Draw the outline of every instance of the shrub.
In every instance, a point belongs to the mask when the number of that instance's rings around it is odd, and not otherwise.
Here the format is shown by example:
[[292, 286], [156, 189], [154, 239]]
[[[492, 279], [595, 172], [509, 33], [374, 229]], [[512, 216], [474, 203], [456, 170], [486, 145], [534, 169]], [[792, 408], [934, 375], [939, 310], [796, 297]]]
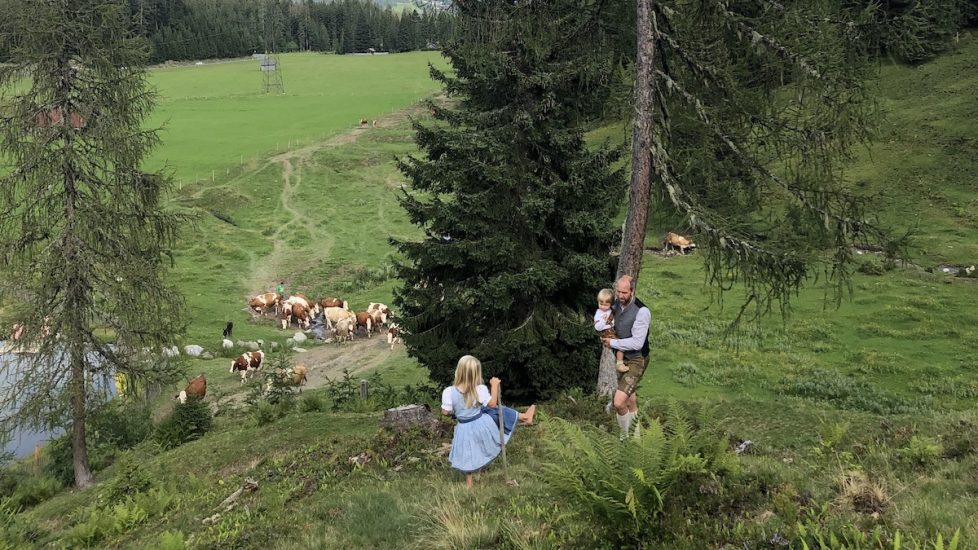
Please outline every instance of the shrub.
[[941, 457], [942, 453], [941, 447], [936, 441], [929, 438], [913, 435], [908, 446], [900, 451], [900, 456], [905, 460], [913, 465], [923, 467], [932, 465]]
[[324, 400], [319, 395], [313, 394], [306, 394], [301, 399], [299, 403], [299, 410], [304, 413], [311, 412], [319, 412], [324, 411], [326, 406]]
[[[656, 533], [657, 522], [652, 521], [666, 510], [666, 502], [674, 490], [682, 491], [681, 486], [698, 487], [733, 468], [734, 456], [726, 450], [726, 439], [707, 426], [695, 427], [683, 406], [671, 405], [665, 424], [647, 416], [642, 419], [641, 429], [622, 443], [616, 435], [593, 429], [585, 429], [559, 418], [552, 419], [546, 426], [546, 436], [543, 441], [550, 459], [541, 466], [541, 480], [553, 490], [558, 500], [568, 503], [577, 517], [590, 522], [598, 539], [629, 546], [656, 539], [662, 533]], [[682, 504], [670, 508], [681, 511]]]
[[132, 451], [123, 454], [117, 465], [118, 469], [116, 474], [113, 478], [103, 485], [99, 494], [99, 501], [107, 503], [115, 503], [148, 490], [154, 486], [154, 480], [145, 465], [136, 460]]
[[178, 531], [166, 531], [161, 534], [157, 546], [158, 550], [182, 550], [186, 548], [186, 543], [182, 532]]
[[21, 513], [22, 509], [13, 503], [11, 498], [0, 499], [0, 548], [31, 548], [42, 536], [43, 532], [32, 523], [28, 523], [28, 516]]
[[[86, 420], [86, 428], [90, 468], [95, 472], [102, 470], [113, 463], [118, 453], [133, 447], [146, 439], [153, 430], [149, 407], [142, 404], [129, 402], [119, 399], [114, 399], [94, 410]], [[73, 457], [70, 432], [50, 441], [44, 448], [46, 457], [44, 464], [44, 471], [57, 479], [65, 486], [74, 484]]]
[[63, 489], [64, 485], [59, 479], [49, 475], [30, 475], [21, 479], [10, 498], [10, 504], [15, 507], [24, 508], [32, 507], [43, 502], [57, 494]]
[[252, 408], [252, 414], [255, 419], [256, 423], [259, 427], [267, 425], [276, 421], [280, 418], [279, 413], [279, 409], [273, 404], [267, 401], [260, 401]]
[[348, 369], [344, 369], [342, 378], [334, 380], [327, 378], [325, 384], [325, 394], [333, 411], [363, 412], [380, 410], [409, 403], [436, 405], [440, 402], [440, 388], [430, 383], [415, 385], [406, 385], [400, 388], [384, 383], [379, 372], [372, 373], [367, 379], [370, 397], [366, 400], [360, 399], [360, 379], [354, 379]]
[[154, 434], [154, 438], [164, 449], [170, 449], [200, 437], [210, 429], [212, 424], [212, 418], [209, 406], [198, 397], [189, 397], [186, 403], [177, 403], [172, 413], [168, 416], [158, 425]]
[[881, 276], [887, 271], [882, 262], [875, 260], [867, 260], [858, 262], [857, 272], [872, 276]]

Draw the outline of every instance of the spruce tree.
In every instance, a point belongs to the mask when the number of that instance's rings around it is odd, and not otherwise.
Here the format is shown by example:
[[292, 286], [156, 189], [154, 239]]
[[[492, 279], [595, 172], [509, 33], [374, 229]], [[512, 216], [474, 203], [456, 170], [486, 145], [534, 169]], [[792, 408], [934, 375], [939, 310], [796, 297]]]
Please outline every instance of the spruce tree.
[[613, 167], [619, 153], [608, 149], [588, 150], [582, 137], [583, 114], [593, 111], [594, 90], [605, 82], [612, 66], [608, 58], [597, 54], [604, 32], [586, 1], [512, 3], [500, 0], [456, 1], [458, 35], [445, 49], [452, 72], [431, 71], [454, 101], [448, 106], [431, 105], [436, 123], [415, 125], [416, 140], [424, 156], [402, 160], [400, 167], [411, 183], [400, 202], [425, 236], [421, 241], [394, 240], [404, 259], [398, 267], [404, 283], [393, 300], [400, 309], [409, 354], [419, 359], [437, 383], [450, 384], [458, 358], [469, 353], [482, 360], [484, 377], [501, 376], [509, 398], [528, 400], [573, 386], [588, 386], [595, 375], [598, 348], [590, 321], [596, 289], [610, 285], [614, 267], [609, 251], [619, 238], [612, 221], [621, 204], [625, 184], [622, 172]]
[[146, 42], [133, 36], [126, 4], [121, 0], [47, 0], [12, 3], [2, 25], [5, 42], [11, 45], [11, 63], [0, 66], [0, 154], [5, 165], [0, 186], [0, 299], [26, 328], [21, 344], [38, 349], [29, 359], [5, 363], [0, 378], [6, 382], [0, 393], [3, 429], [51, 423], [66, 418], [70, 426], [76, 486], [91, 485], [84, 418], [109, 388], [94, 381], [124, 372], [132, 383], [162, 375], [159, 362], [143, 367], [129, 350], [162, 344], [184, 328], [179, 295], [165, 284], [161, 274], [182, 217], [162, 211], [159, 203], [169, 184], [161, 174], [141, 172], [142, 160], [157, 141], [155, 132], [142, 126], [154, 103], [145, 85]]

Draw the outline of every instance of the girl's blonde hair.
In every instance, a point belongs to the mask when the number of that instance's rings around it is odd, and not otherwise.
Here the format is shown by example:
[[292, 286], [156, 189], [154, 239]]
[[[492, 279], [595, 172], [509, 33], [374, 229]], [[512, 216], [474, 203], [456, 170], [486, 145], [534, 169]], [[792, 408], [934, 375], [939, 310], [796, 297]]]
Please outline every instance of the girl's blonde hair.
[[608, 288], [604, 288], [599, 291], [597, 295], [598, 302], [604, 302], [613, 303], [614, 299], [614, 292]]
[[477, 386], [483, 383], [481, 369], [481, 363], [476, 357], [469, 355], [461, 357], [458, 362], [455, 374], [454, 385], [462, 393], [464, 402], [466, 408], [471, 408], [475, 406], [478, 400], [477, 390]]

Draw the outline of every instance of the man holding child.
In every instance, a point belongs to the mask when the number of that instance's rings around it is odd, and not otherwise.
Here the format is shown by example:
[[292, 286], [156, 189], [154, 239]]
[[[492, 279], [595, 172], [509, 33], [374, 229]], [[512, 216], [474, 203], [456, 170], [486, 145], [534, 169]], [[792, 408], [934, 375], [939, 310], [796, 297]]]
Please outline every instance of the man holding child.
[[637, 412], [637, 399], [635, 392], [647, 366], [649, 352], [648, 333], [651, 317], [650, 309], [634, 295], [635, 281], [630, 275], [624, 275], [617, 280], [615, 287], [616, 301], [612, 306], [615, 334], [617, 338], [601, 337], [602, 344], [614, 350], [624, 351], [624, 361], [627, 371], [618, 373], [618, 385], [613, 397], [613, 405], [617, 414], [617, 420], [622, 432], [623, 437], [627, 436]]

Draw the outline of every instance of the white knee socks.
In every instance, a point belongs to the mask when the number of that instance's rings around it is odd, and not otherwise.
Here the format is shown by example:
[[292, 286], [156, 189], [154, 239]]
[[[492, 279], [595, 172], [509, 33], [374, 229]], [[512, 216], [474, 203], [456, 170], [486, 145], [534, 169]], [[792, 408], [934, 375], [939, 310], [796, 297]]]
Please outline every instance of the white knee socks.
[[[618, 424], [621, 430], [622, 436], [628, 436], [632, 423], [637, 414], [637, 410], [633, 412], [629, 412], [624, 415], [616, 415]], [[639, 423], [636, 423], [636, 430], [635, 435], [639, 436]]]
[[616, 415], [618, 424], [621, 430], [622, 436], [627, 436], [628, 432], [629, 432], [632, 418], [632, 413], [627, 413], [624, 415]]

